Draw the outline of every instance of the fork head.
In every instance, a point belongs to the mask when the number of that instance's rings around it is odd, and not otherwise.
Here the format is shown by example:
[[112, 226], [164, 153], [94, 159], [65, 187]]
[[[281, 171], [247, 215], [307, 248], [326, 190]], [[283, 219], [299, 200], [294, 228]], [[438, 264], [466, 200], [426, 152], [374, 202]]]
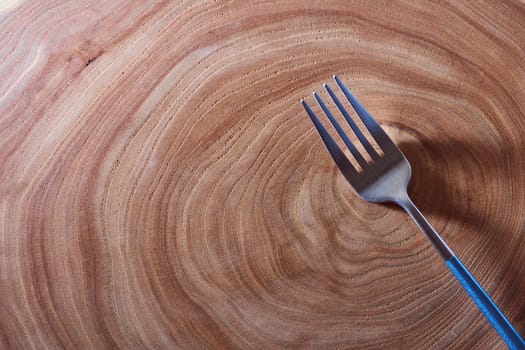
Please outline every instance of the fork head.
[[313, 95], [319, 106], [339, 136], [347, 151], [352, 156], [359, 167], [355, 167], [315, 113], [305, 101], [301, 100], [303, 106], [310, 117], [327, 149], [340, 170], [358, 195], [368, 202], [394, 202], [399, 203], [407, 198], [407, 188], [411, 175], [410, 165], [405, 156], [376, 121], [353, 95], [348, 88], [338, 77], [334, 75], [334, 80], [367, 130], [381, 150], [382, 154], [377, 152], [345, 107], [331, 88], [325, 83], [324, 87], [333, 102], [368, 156], [367, 158], [357, 149], [356, 145], [342, 127], [320, 96], [314, 91]]

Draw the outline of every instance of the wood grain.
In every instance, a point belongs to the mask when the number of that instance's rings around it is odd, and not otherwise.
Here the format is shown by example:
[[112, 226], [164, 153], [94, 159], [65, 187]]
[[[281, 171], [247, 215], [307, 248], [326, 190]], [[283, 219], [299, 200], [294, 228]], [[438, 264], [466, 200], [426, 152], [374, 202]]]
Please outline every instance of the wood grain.
[[504, 345], [451, 276], [432, 248], [405, 214], [394, 207], [364, 203], [354, 195], [330, 159], [298, 101], [338, 73], [399, 144], [413, 165], [411, 190], [416, 203], [492, 295], [521, 333], [525, 333], [525, 176], [524, 144], [525, 124], [525, 5], [519, 1], [449, 2], [408, 1], [116, 1], [7, 1], [0, 4], [0, 349], [420, 349], [504, 349]]

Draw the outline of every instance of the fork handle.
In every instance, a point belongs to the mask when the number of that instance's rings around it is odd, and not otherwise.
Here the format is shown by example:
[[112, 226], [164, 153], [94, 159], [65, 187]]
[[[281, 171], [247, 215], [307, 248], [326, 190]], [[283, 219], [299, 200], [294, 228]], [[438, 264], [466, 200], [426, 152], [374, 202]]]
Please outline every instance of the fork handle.
[[411, 200], [407, 196], [402, 200], [397, 203], [404, 208], [431, 242], [436, 249], [443, 258], [447, 266], [480, 310], [510, 349], [515, 350], [521, 350], [525, 349], [525, 341], [475, 278], [447, 245]]
[[525, 341], [520, 335], [510, 322], [475, 278], [458, 258], [455, 256], [445, 262], [446, 264], [459, 282], [467, 292], [490, 323], [510, 349], [525, 349]]

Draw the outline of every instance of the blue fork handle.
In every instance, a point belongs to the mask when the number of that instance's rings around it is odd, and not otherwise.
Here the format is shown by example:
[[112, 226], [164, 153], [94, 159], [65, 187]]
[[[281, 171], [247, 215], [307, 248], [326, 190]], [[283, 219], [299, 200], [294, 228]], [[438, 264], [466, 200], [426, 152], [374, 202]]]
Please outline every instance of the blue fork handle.
[[525, 349], [525, 341], [516, 330], [498, 307], [487, 293], [464, 265], [455, 255], [451, 258], [446, 260], [446, 264], [457, 279], [468, 293], [478, 307], [500, 336], [510, 349]]
[[525, 350], [525, 342], [521, 336], [486, 292], [463, 264], [456, 256], [436, 231], [406, 194], [396, 202], [403, 207], [414, 220], [418, 226], [427, 237], [437, 251], [444, 260], [451, 271], [487, 319], [510, 349]]

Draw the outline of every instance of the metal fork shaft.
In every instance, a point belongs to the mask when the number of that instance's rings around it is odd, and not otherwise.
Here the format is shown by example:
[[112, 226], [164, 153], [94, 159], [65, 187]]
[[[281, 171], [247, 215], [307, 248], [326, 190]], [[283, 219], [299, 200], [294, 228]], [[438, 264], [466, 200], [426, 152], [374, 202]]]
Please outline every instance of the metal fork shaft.
[[453, 257], [455, 255], [438, 233], [419, 210], [408, 196], [407, 196], [401, 200], [397, 202], [411, 217], [416, 223], [421, 230], [430, 241], [443, 259], [447, 260]]

